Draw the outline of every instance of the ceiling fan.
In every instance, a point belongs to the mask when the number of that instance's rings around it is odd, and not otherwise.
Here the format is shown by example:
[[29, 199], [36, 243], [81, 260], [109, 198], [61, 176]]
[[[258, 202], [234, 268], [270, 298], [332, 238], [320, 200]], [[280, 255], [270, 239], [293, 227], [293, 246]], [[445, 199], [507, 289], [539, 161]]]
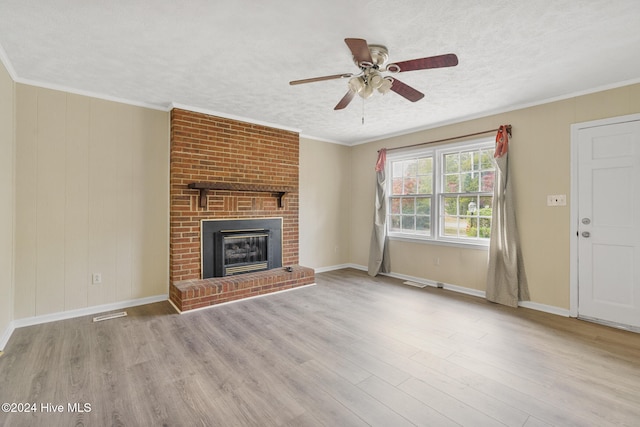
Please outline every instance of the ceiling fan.
[[376, 90], [384, 94], [392, 91], [412, 102], [416, 102], [424, 97], [423, 93], [391, 76], [383, 76], [382, 73], [387, 72], [394, 74], [408, 71], [456, 66], [459, 58], [454, 54], [447, 54], [398, 62], [385, 65], [388, 59], [388, 49], [381, 45], [368, 44], [366, 40], [355, 38], [346, 38], [345, 42], [352, 53], [354, 62], [361, 72], [356, 73], [345, 73], [291, 81], [289, 85], [295, 85], [335, 79], [349, 78], [348, 91], [334, 108], [334, 110], [344, 109], [351, 101], [356, 94], [364, 98], [370, 97]]

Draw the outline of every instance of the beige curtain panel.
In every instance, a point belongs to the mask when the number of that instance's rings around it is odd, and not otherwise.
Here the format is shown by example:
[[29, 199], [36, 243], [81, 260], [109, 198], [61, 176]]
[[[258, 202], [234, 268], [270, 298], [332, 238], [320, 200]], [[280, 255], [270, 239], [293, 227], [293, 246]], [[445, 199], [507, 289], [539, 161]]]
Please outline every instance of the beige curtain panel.
[[487, 300], [512, 307], [518, 307], [518, 301], [529, 301], [528, 285], [520, 245], [515, 212], [514, 193], [513, 187], [509, 177], [508, 149], [509, 137], [506, 126], [501, 126], [496, 137], [496, 150], [494, 157], [496, 168], [492, 214], [486, 296]]
[[390, 272], [390, 265], [387, 241], [386, 224], [386, 178], [385, 173], [386, 153], [386, 149], [381, 149], [378, 154], [375, 170], [376, 170], [376, 189], [374, 213], [374, 223], [371, 237], [370, 250], [368, 264], [368, 275], [375, 276], [380, 273], [386, 273]]

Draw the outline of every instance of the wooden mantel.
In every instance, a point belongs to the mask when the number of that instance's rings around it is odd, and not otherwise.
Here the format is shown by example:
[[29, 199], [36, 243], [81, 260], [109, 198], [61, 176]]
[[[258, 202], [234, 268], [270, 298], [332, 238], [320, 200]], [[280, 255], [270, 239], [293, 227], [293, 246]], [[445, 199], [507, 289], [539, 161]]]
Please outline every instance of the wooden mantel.
[[188, 188], [199, 190], [199, 206], [206, 209], [208, 190], [242, 191], [251, 192], [263, 192], [272, 193], [274, 197], [278, 197], [278, 208], [283, 208], [282, 200], [286, 193], [296, 191], [296, 188], [290, 187], [255, 184], [232, 183], [226, 182], [193, 182], [188, 184]]

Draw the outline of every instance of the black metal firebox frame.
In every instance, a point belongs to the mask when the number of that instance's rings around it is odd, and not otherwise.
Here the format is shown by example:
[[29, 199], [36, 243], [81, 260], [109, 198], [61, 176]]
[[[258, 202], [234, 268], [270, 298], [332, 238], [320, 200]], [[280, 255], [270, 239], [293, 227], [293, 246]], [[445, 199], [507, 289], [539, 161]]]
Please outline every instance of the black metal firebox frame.
[[201, 263], [202, 279], [225, 276], [224, 265], [223, 239], [225, 235], [232, 235], [236, 233], [246, 233], [268, 234], [268, 240], [266, 268], [262, 267], [246, 272], [277, 268], [282, 266], [282, 218], [259, 218], [255, 219], [242, 219], [214, 220], [206, 219], [201, 221]]

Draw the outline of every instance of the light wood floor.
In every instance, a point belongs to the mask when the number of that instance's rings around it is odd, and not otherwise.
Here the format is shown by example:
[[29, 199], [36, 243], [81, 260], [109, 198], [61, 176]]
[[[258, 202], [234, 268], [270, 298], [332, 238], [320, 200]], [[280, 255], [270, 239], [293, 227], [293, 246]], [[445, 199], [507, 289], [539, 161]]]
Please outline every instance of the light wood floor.
[[[512, 309], [488, 303], [480, 299], [433, 288], [415, 289], [389, 278], [372, 278], [354, 269], [316, 275], [318, 285], [181, 315], [175, 314], [167, 302], [128, 309], [128, 317], [94, 323], [87, 317], [17, 329], [0, 359], [0, 402], [36, 403], [38, 413], [0, 413], [0, 426], [368, 426], [570, 426], [640, 425], [640, 335], [521, 308]], [[89, 403], [91, 412], [69, 413], [68, 403]], [[63, 404], [65, 413], [42, 413], [41, 404]]]

